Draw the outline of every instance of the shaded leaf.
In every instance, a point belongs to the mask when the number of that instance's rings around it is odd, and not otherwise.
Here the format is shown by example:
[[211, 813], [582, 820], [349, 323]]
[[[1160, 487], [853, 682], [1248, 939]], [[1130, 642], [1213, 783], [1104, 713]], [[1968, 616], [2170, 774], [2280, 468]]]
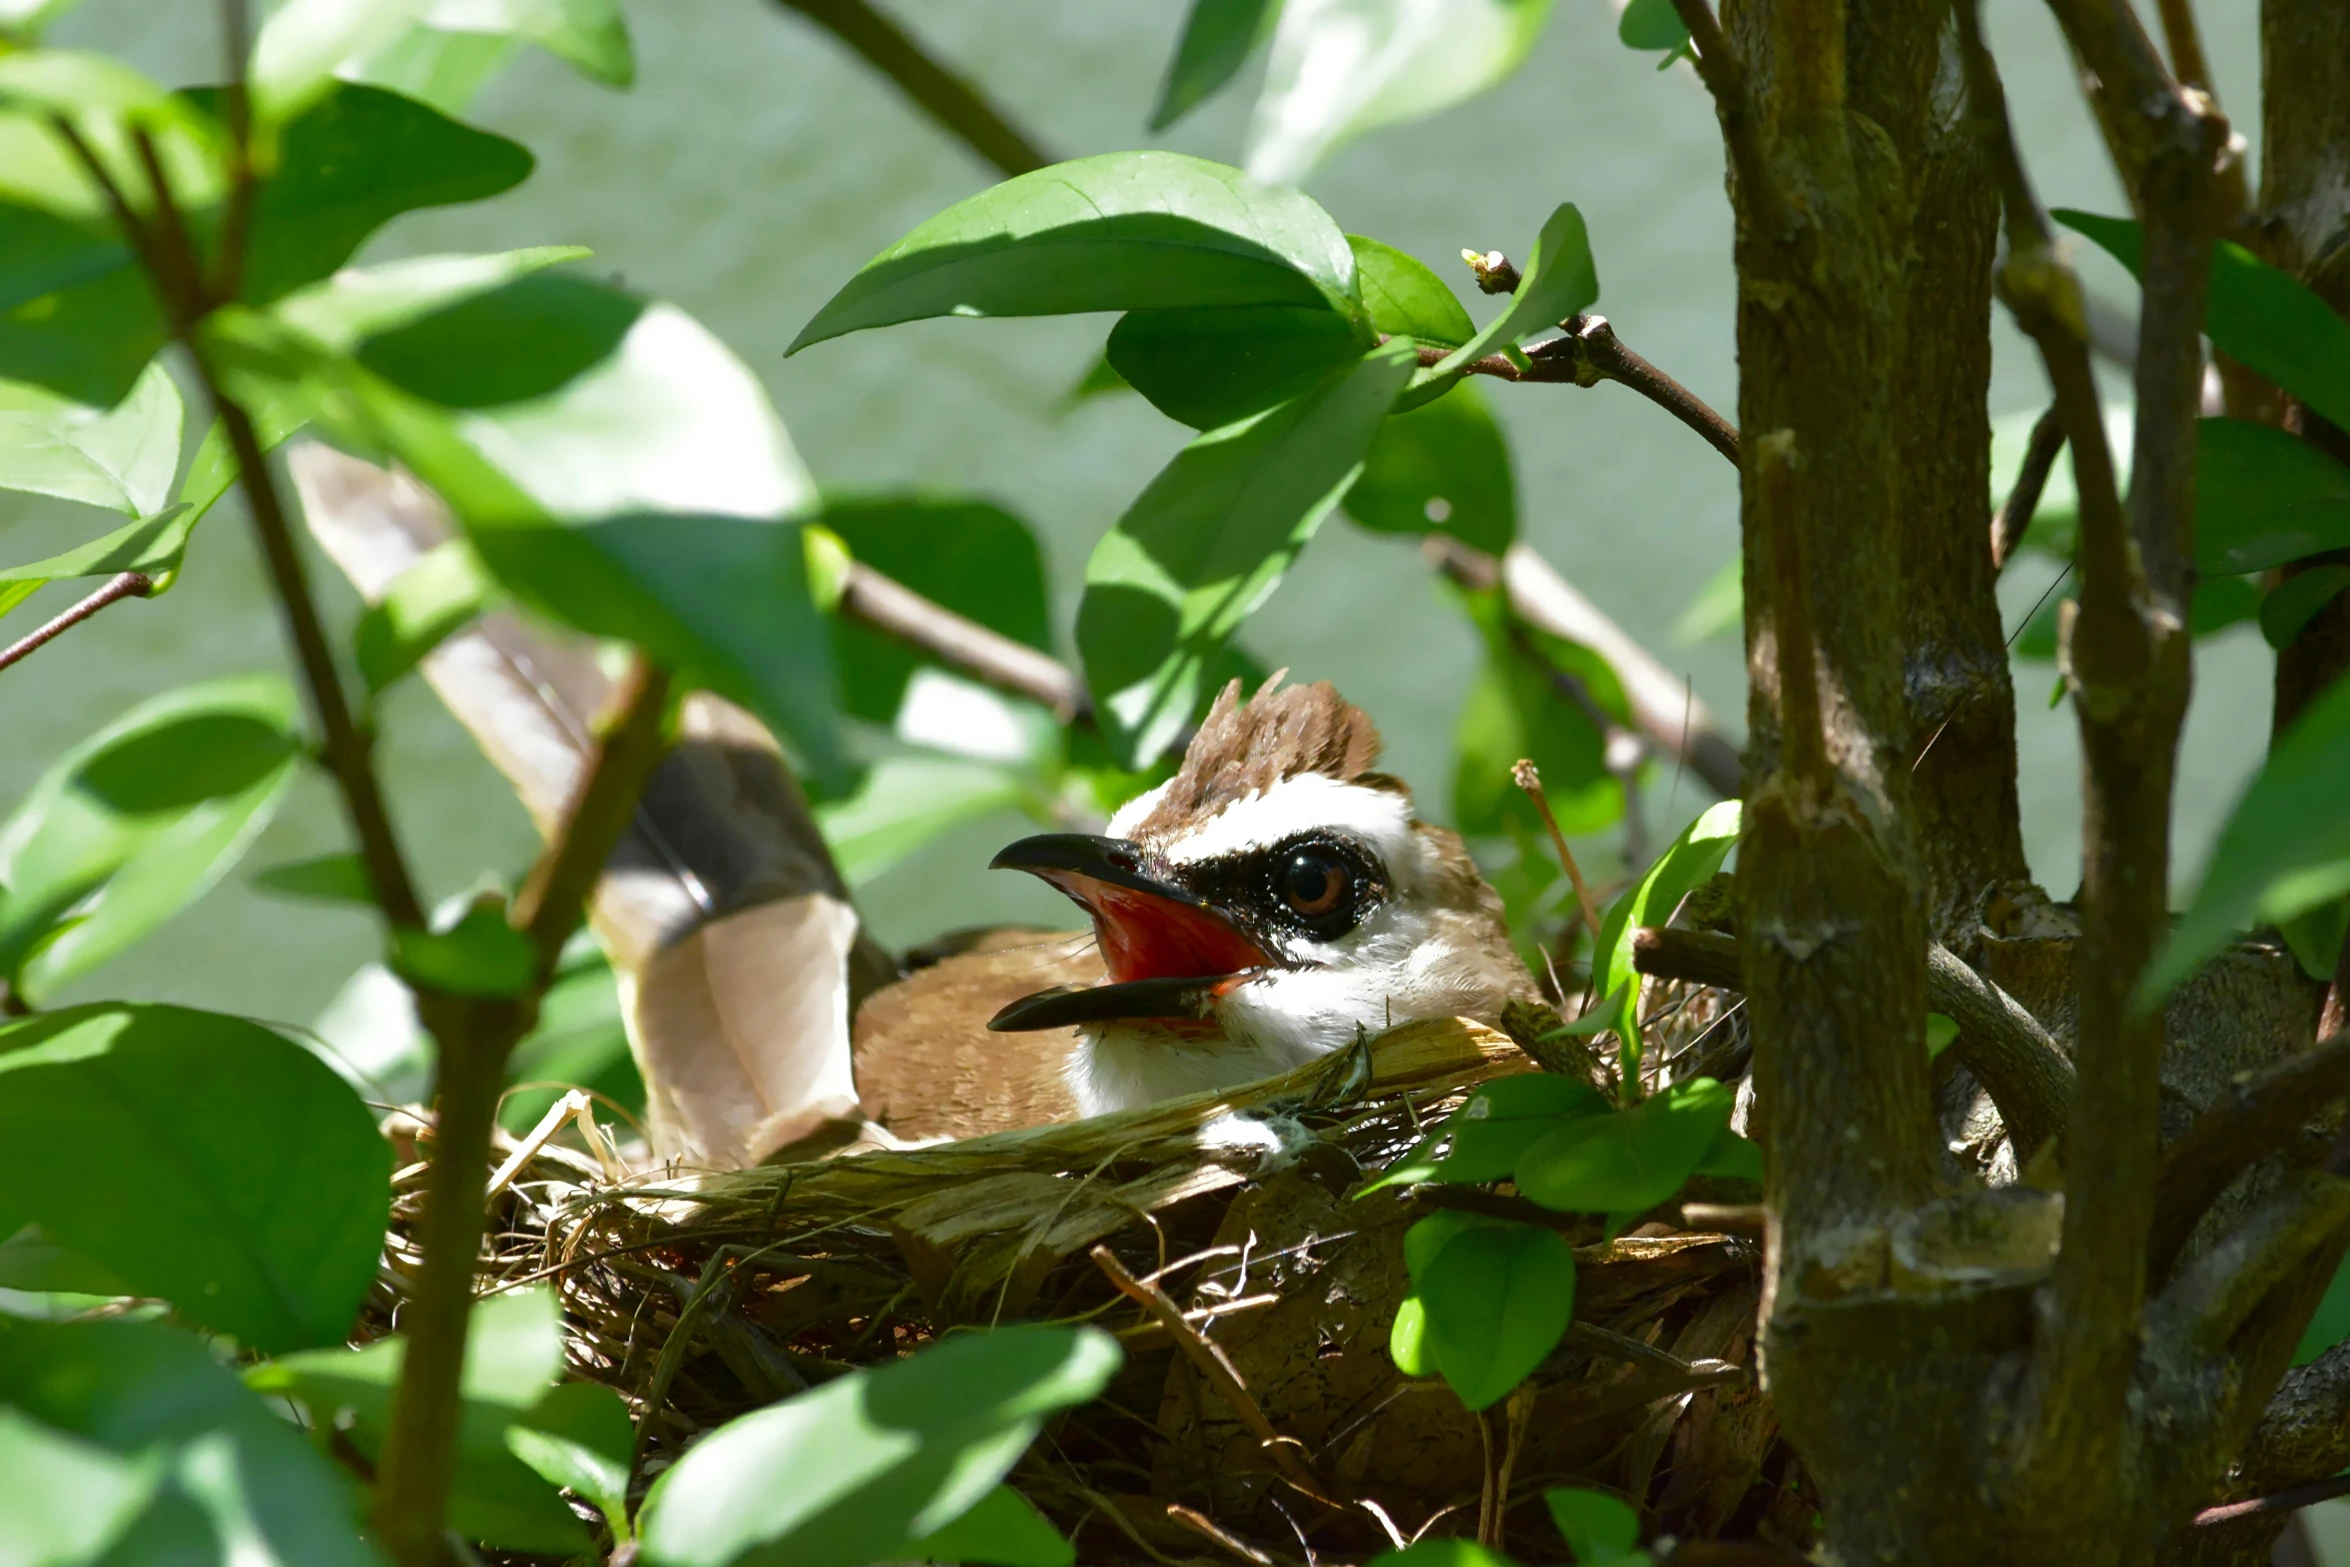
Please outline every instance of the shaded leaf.
[[1148, 765], [1170, 746], [1204, 694], [1205, 678], [1227, 639], [1272, 590], [1359, 471], [1382, 417], [1412, 371], [1409, 349], [1399, 343], [1373, 352], [1305, 393], [1250, 420], [1202, 434], [1159, 474], [1096, 548], [1088, 564], [1086, 593], [1079, 612], [1078, 639], [1099, 715], [1123, 762]]
[[[302, 331], [320, 347], [339, 353], [351, 352], [370, 337], [395, 334], [438, 313], [455, 311], [484, 294], [503, 289], [551, 265], [588, 258], [593, 253], [575, 246], [546, 246], [499, 253], [420, 256], [342, 272], [279, 300], [275, 316]], [[445, 351], [481, 346], [462, 337], [447, 335], [424, 341]], [[515, 341], [521, 334], [510, 330], [500, 333], [505, 345], [530, 350], [547, 345]], [[606, 343], [590, 360], [603, 357], [613, 345]], [[468, 375], [476, 371], [460, 368], [451, 374]]]
[[414, 668], [439, 644], [494, 606], [498, 592], [469, 543], [451, 539], [435, 547], [392, 581], [381, 600], [364, 609], [354, 633], [355, 660], [370, 693], [381, 693]]
[[534, 271], [490, 289], [471, 294], [367, 337], [356, 352], [360, 364], [410, 393], [451, 409], [487, 409], [549, 396], [612, 357], [646, 308], [645, 301], [574, 273]]
[[73, 219], [0, 198], [0, 378], [38, 385], [76, 403], [108, 409], [125, 399], [164, 343], [168, 334], [159, 304], [130, 251], [98, 222]]
[[1573, 1121], [1537, 1142], [1517, 1163], [1516, 1177], [1520, 1192], [1537, 1202], [1560, 1211], [1636, 1214], [1672, 1198], [1699, 1167], [1728, 1123], [1734, 1097], [1731, 1090], [1712, 1079], [1700, 1078], [1667, 1087], [1625, 1111]]
[[84, 502], [138, 517], [149, 517], [167, 505], [180, 454], [182, 407], [177, 388], [160, 362], [150, 362], [124, 401], [109, 411], [68, 402], [30, 386], [0, 385], [0, 487]]
[[0, 1470], [10, 1481], [0, 1492], [0, 1537], [12, 1563], [67, 1564], [99, 1561], [148, 1506], [165, 1474], [160, 1453], [120, 1455], [31, 1420], [14, 1409], [0, 1406]]
[[1249, 56], [1270, 33], [1281, 11], [1281, 0], [1193, 0], [1147, 127], [1154, 133], [1163, 131], [1221, 88], [1240, 70]]
[[238, 677], [188, 687], [145, 702], [69, 752], [44, 774], [0, 831], [0, 970], [12, 975], [20, 992], [37, 998], [114, 956], [188, 906], [234, 864], [274, 811], [299, 759], [291, 690], [276, 677]]
[[389, 960], [395, 972], [418, 988], [455, 995], [498, 998], [525, 994], [535, 979], [536, 954], [528, 938], [509, 924], [501, 899], [477, 900], [449, 927], [430, 931], [398, 926], [393, 930]]
[[1391, 416], [1379, 429], [1360, 477], [1343, 500], [1347, 513], [1371, 531], [1410, 534], [1441, 533], [1496, 555], [1514, 542], [1517, 519], [1515, 480], [1508, 444], [1479, 391], [1464, 384], [1431, 405]]
[[908, 1548], [909, 1558], [940, 1563], [990, 1564], [994, 1567], [1072, 1567], [1076, 1560], [1075, 1548], [1020, 1492], [1000, 1484], [960, 1518]]
[[1368, 1567], [1514, 1567], [1509, 1559], [1466, 1539], [1448, 1538], [1423, 1538], [1403, 1550], [1386, 1552], [1372, 1559]]
[[592, 931], [582, 930], [568, 943], [551, 984], [541, 1001], [536, 1028], [515, 1047], [508, 1064], [509, 1089], [501, 1105], [500, 1122], [517, 1137], [530, 1130], [566, 1087], [587, 1089], [641, 1119], [647, 1094], [630, 1049], [614, 971]]
[[1297, 191], [1254, 183], [1236, 169], [1168, 152], [1112, 153], [1065, 163], [1008, 180], [933, 217], [866, 265], [802, 330], [789, 352], [855, 330], [942, 315], [1004, 316], [1271, 304], [1355, 310], [1354, 263], [1344, 237], [1322, 209]]
[[[0, 1289], [40, 1293], [61, 1293], [120, 1298], [135, 1294], [130, 1286], [107, 1270], [57, 1243], [36, 1224], [24, 1224], [0, 1243]], [[16, 1223], [15, 1219], [0, 1215], [0, 1229]]]
[[1572, 1315], [1575, 1275], [1572, 1248], [1558, 1232], [1529, 1225], [1505, 1224], [1472, 1227], [1450, 1238], [1423, 1264], [1412, 1270], [1414, 1293], [1425, 1313], [1425, 1341], [1437, 1369], [1469, 1410], [1480, 1410], [1502, 1399], [1555, 1349]]
[[1273, 37], [1266, 77], [1251, 128], [1247, 166], [1259, 179], [1299, 180], [1339, 146], [1368, 130], [1437, 113], [1495, 85], [1523, 63], [1549, 14], [1549, 0], [1287, 0]]
[[196, 515], [181, 505], [125, 526], [61, 554], [19, 566], [0, 569], [0, 582], [40, 584], [55, 580], [91, 576], [111, 576], [130, 570], [159, 576], [179, 568]]
[[2284, 430], [2249, 421], [2212, 417], [2199, 420], [2196, 481], [2195, 551], [2198, 570], [2207, 576], [2240, 574], [2267, 569], [2308, 555], [2350, 546], [2350, 469]]
[[[199, 1338], [157, 1323], [119, 1320], [50, 1324], [0, 1319], [0, 1403], [26, 1419], [132, 1464], [152, 1462], [161, 1473], [150, 1501], [118, 1534], [109, 1562], [234, 1563], [241, 1567], [371, 1567], [380, 1560], [354, 1523], [364, 1504], [354, 1485], [309, 1444], [303, 1433], [244, 1387]], [[0, 1461], [0, 1471], [21, 1479], [17, 1469]], [[12, 1497], [21, 1486], [0, 1487]]]
[[2151, 1006], [2247, 924], [2281, 921], [2350, 892], [2350, 813], [2342, 810], [2343, 780], [2350, 777], [2350, 677], [2338, 679], [2293, 723], [2239, 799], [2220, 834], [2196, 896], [2143, 976], [2138, 991], [2140, 1005]]
[[1579, 1563], [1599, 1567], [1633, 1557], [1639, 1536], [1639, 1515], [1619, 1497], [1588, 1488], [1552, 1488], [1544, 1491], [1545, 1503], [1558, 1530]]
[[356, 853], [345, 852], [271, 866], [250, 877], [252, 886], [292, 898], [371, 905], [375, 897], [363, 863]]
[[2264, 638], [2272, 648], [2281, 649], [2289, 645], [2328, 603], [2350, 586], [2350, 567], [2329, 563], [2309, 567], [2284, 580], [2262, 600], [2258, 616]]
[[137, 1293], [168, 1298], [182, 1315], [267, 1352], [342, 1341], [372, 1280], [388, 1214], [391, 1154], [358, 1096], [309, 1052], [247, 1020], [175, 1007], [112, 1003], [39, 1014], [0, 1031], [0, 1191], [60, 1242], [119, 1277]]
[[880, 1369], [854, 1371], [812, 1390], [731, 1422], [704, 1437], [655, 1483], [640, 1519], [644, 1559], [661, 1567], [791, 1562], [794, 1567], [846, 1567], [893, 1558], [978, 1505], [1026, 1449], [1045, 1415], [1096, 1396], [1123, 1359], [1115, 1340], [1097, 1329], [1021, 1326], [950, 1339]]
[[1666, 65], [1690, 48], [1690, 36], [1671, 0], [1627, 0], [1619, 19], [1618, 40], [1627, 47], [1638, 50], [1663, 50], [1667, 52]]
[[1109, 336], [1104, 356], [1121, 378], [1167, 416], [1199, 430], [1215, 428], [1266, 410], [1310, 388], [1333, 371], [1358, 359], [1368, 344], [1348, 318], [1321, 307], [1245, 306], [1224, 308], [1138, 311], [1123, 317]]

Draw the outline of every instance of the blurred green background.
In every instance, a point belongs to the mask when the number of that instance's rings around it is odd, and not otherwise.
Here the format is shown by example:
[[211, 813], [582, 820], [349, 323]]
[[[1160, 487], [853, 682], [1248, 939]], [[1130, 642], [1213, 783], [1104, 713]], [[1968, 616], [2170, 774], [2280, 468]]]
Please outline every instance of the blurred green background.
[[[1087, 550], [1188, 433], [1131, 396], [1060, 410], [1065, 392], [1094, 360], [1110, 319], [925, 322], [781, 355], [798, 327], [863, 260], [994, 176], [825, 34], [767, 0], [646, 0], [628, 7], [640, 65], [635, 90], [614, 94], [529, 51], [486, 90], [470, 117], [529, 146], [540, 171], [502, 199], [397, 221], [360, 259], [562, 242], [592, 246], [599, 270], [692, 311], [763, 376], [811, 469], [827, 486], [952, 488], [992, 497], [1030, 520], [1044, 543], [1065, 639]], [[1371, 134], [1306, 182], [1342, 225], [1416, 253], [1488, 314], [1456, 258], [1463, 245], [1522, 253], [1542, 215], [1571, 198], [1588, 218], [1607, 313], [1628, 342], [1728, 413], [1735, 407], [1729, 219], [1712, 110], [1686, 66], [1662, 73], [1618, 44], [1607, 0], [1560, 0], [1530, 63], [1497, 90], [1437, 119]], [[1618, 388], [1494, 387], [1518, 459], [1523, 534], [1739, 727], [1744, 690], [1735, 633], [1683, 647], [1670, 631], [1690, 597], [1735, 550], [1735, 474], [1663, 413]], [[1475, 666], [1473, 632], [1437, 595], [1411, 542], [1374, 538], [1335, 518], [1242, 638], [1266, 664], [1333, 681], [1380, 721], [1391, 764], [1441, 817], [1457, 708]], [[122, 606], [0, 677], [0, 802], [14, 802], [53, 756], [143, 696], [208, 675], [281, 664], [281, 633], [234, 504], [206, 528], [181, 585], [165, 599]], [[896, 0], [890, 9], [1060, 157], [1152, 144], [1143, 126], [1185, 7], [1145, 0]], [[229, 883], [82, 992], [177, 1001], [292, 1021], [308, 1020], [375, 947], [368, 917], [254, 893], [241, 875], [342, 844], [334, 803], [311, 779]], [[382, 750], [402, 831], [434, 896], [460, 890], [485, 868], [518, 874], [534, 843], [519, 807], [419, 681], [391, 701]], [[2118, 211], [2119, 196], [2055, 28], [2037, 0], [1993, 0], [1988, 17], [2033, 171], [2046, 203]], [[2182, 772], [2176, 860], [2185, 886], [2267, 738], [2269, 653], [2241, 626], [2201, 649]], [[1007, 815], [957, 832], [861, 891], [868, 919], [893, 946], [976, 921], [1067, 918], [1065, 904], [1026, 878], [988, 875], [986, 858], [1027, 823]], [[2046, 706], [2050, 665], [2018, 666], [2025, 822], [2036, 875], [2061, 897], [2077, 884], [2078, 778], [2072, 715]], [[215, 75], [211, 5], [89, 0], [54, 32], [54, 42], [104, 47], [174, 84]], [[2224, 103], [2251, 118], [2259, 76], [2251, 0], [2209, 0], [2200, 8]], [[36, 559], [104, 527], [97, 514], [10, 495], [0, 506], [12, 558]], [[1240, 155], [1255, 69], [1158, 143], [1229, 162]], [[1993, 412], [2036, 409], [2045, 394], [2030, 348], [2001, 322]], [[1669, 833], [1707, 802], [1701, 786], [1663, 772], [1651, 792], [1650, 821]], [[2046, 559], [2025, 556], [2002, 587], [2012, 630], [2056, 573]], [[2081, 258], [2092, 288], [2127, 306], [2132, 288], [2101, 256]], [[71, 601], [68, 584], [15, 613], [13, 633]], [[354, 600], [330, 568], [319, 568], [334, 614], [348, 621]]]

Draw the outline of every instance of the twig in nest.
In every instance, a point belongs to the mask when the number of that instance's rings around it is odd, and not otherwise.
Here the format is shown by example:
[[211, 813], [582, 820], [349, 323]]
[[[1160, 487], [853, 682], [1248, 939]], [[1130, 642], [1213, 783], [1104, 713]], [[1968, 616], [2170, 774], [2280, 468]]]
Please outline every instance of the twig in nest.
[[1221, 1528], [1205, 1515], [1191, 1508], [1178, 1504], [1168, 1504], [1165, 1511], [1170, 1520], [1203, 1536], [1237, 1556], [1260, 1567], [1272, 1567], [1273, 1559], [1270, 1555], [1238, 1539]]
[[1538, 769], [1530, 759], [1519, 759], [1512, 769], [1513, 782], [1529, 796], [1552, 841], [1554, 849], [1574, 888], [1581, 911], [1591, 936], [1595, 958], [1601, 939], [1601, 920], [1595, 902], [1576, 861], [1556, 821], [1539, 778]]
[[1161, 1288], [1136, 1279], [1106, 1246], [1096, 1245], [1088, 1254], [1113, 1285], [1153, 1316], [1259, 1442], [1286, 1480], [1313, 1500], [1336, 1508], [1345, 1504], [1332, 1500], [1332, 1490], [1315, 1473], [1292, 1439], [1282, 1436], [1265, 1416], [1222, 1348], [1204, 1336]]

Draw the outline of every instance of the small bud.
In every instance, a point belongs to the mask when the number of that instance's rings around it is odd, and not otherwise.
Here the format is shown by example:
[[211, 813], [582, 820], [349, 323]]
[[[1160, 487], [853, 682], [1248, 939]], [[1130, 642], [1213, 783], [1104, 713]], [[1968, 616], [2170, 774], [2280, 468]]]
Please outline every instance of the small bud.
[[1515, 292], [1520, 282], [1520, 273], [1499, 250], [1483, 252], [1463, 249], [1462, 258], [1471, 268], [1481, 291], [1488, 294], [1509, 294]]

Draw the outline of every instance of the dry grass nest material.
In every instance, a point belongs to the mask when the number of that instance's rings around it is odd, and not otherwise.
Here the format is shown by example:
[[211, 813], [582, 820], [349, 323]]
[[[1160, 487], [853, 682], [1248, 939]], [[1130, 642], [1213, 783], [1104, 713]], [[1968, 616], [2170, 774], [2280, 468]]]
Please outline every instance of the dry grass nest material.
[[[1388, 1357], [1389, 1330], [1407, 1285], [1400, 1238], [1427, 1206], [1394, 1193], [1350, 1196], [1484, 1080], [1536, 1066], [1502, 1035], [1461, 1020], [1407, 1025], [1277, 1079], [1119, 1115], [952, 1143], [709, 1175], [631, 1174], [609, 1155], [537, 1137], [501, 1150], [512, 1172], [493, 1202], [483, 1288], [552, 1281], [563, 1303], [570, 1375], [619, 1389], [639, 1416], [638, 1490], [705, 1430], [852, 1367], [890, 1360], [952, 1332], [1019, 1320], [1096, 1322], [1122, 1340], [1127, 1362], [1106, 1395], [1052, 1424], [1011, 1478], [1076, 1544], [1082, 1562], [1357, 1562], [1421, 1533], [1474, 1537], [1540, 1559], [1560, 1554], [1540, 1493], [1562, 1483], [1607, 1488], [1639, 1505], [1653, 1530], [1684, 1540], [1802, 1541], [1814, 1507], [1750, 1374], [1760, 1258], [1753, 1238], [1648, 1224], [1606, 1243], [1595, 1225], [1578, 1231], [1576, 1325], [1524, 1389], [1478, 1416], [1440, 1381], [1405, 1378]], [[411, 1237], [423, 1167], [403, 1170], [385, 1268], [363, 1331], [386, 1333], [418, 1258]]]

